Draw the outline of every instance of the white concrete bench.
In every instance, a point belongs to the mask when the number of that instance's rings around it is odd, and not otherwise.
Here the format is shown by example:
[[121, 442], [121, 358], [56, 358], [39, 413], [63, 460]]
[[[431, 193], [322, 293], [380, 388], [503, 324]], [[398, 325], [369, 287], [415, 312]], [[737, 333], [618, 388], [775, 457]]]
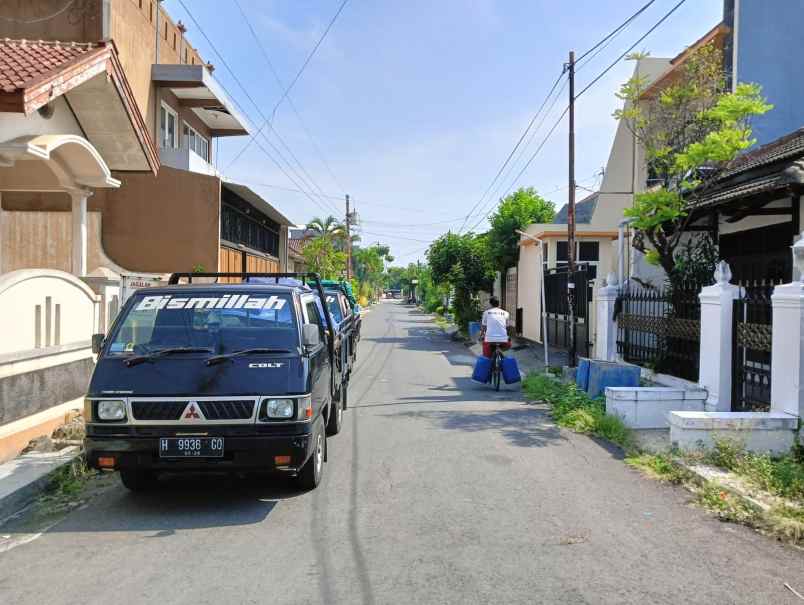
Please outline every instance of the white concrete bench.
[[681, 450], [691, 450], [714, 447], [716, 438], [726, 438], [738, 440], [747, 450], [759, 453], [786, 454], [793, 445], [799, 418], [787, 413], [672, 411], [668, 415], [671, 444]]
[[619, 416], [628, 427], [636, 429], [668, 429], [668, 413], [672, 411], [703, 411], [708, 392], [702, 389], [690, 390], [672, 387], [607, 387], [605, 391], [606, 399], [606, 413]]

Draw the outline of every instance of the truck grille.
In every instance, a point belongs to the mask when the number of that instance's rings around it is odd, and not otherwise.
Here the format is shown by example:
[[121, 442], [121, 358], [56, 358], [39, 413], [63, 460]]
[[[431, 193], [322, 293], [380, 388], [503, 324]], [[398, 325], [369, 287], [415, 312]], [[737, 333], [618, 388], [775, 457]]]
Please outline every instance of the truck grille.
[[132, 412], [135, 419], [140, 420], [167, 421], [178, 420], [187, 405], [188, 401], [132, 401]]
[[[251, 418], [255, 404], [254, 400], [209, 400], [196, 402], [206, 420], [212, 421], [231, 420], [247, 420]], [[176, 421], [180, 419], [190, 400], [182, 401], [140, 401], [132, 401], [132, 410], [133, 416], [136, 420], [153, 421]]]
[[198, 403], [206, 419], [211, 420], [243, 420], [251, 418], [253, 412], [254, 400], [228, 400], [226, 401], [199, 401]]

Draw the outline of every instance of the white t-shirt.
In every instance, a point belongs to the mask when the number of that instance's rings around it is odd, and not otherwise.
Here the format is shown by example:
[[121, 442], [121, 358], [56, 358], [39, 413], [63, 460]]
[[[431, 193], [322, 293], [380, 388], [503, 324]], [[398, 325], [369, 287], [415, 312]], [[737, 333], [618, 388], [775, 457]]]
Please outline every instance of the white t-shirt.
[[496, 343], [508, 342], [509, 338], [507, 331], [507, 327], [509, 324], [509, 313], [503, 309], [499, 308], [491, 308], [483, 312], [482, 319], [482, 325], [486, 327], [485, 338], [485, 342]]

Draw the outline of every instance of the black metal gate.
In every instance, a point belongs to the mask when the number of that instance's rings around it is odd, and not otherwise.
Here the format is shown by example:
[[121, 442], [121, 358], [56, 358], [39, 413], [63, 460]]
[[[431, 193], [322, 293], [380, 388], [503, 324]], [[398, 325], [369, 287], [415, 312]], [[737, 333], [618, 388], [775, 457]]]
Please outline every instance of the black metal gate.
[[572, 334], [570, 319], [569, 294], [572, 289], [574, 294], [576, 353], [580, 356], [588, 356], [590, 347], [589, 312], [589, 303], [592, 299], [593, 281], [585, 266], [582, 266], [572, 274], [566, 269], [550, 269], [545, 274], [545, 308], [547, 328], [547, 340], [549, 345], [570, 351]]
[[700, 288], [696, 283], [680, 287], [648, 288], [629, 283], [618, 298], [615, 314], [618, 328], [617, 350], [624, 360], [667, 374], [693, 381], [698, 381], [700, 349], [700, 302], [698, 296]]
[[771, 301], [773, 286], [760, 285], [740, 288], [740, 296], [733, 303], [732, 360], [732, 399], [731, 403], [733, 411], [770, 411], [771, 383], [772, 306]]

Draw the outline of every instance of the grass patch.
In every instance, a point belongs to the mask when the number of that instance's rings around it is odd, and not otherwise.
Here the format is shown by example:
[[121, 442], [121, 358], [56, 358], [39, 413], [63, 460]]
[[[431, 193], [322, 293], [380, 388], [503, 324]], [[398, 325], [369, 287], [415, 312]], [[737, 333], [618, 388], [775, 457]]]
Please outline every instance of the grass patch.
[[56, 507], [79, 498], [87, 483], [98, 474], [95, 470], [89, 468], [83, 456], [79, 456], [69, 463], [62, 466], [52, 473], [48, 486], [43, 497], [43, 503]]
[[573, 383], [564, 384], [547, 375], [531, 372], [523, 380], [523, 391], [529, 399], [549, 403], [554, 418], [559, 425], [579, 433], [592, 434], [608, 440], [627, 450], [633, 449], [635, 441], [632, 433], [619, 417], [605, 414], [605, 406], [600, 399], [592, 399]]
[[744, 524], [753, 527], [760, 527], [764, 526], [762, 512], [751, 506], [744, 499], [734, 495], [716, 482], [710, 481], [697, 490], [697, 502], [702, 506], [715, 513], [720, 520]]
[[700, 458], [704, 462], [731, 471], [753, 486], [774, 495], [804, 504], [804, 466], [799, 451], [795, 450], [786, 456], [774, 457], [767, 454], [757, 454], [746, 451], [743, 444], [737, 440], [724, 438], [715, 440], [715, 447], [705, 452]]
[[675, 484], [684, 484], [690, 477], [689, 472], [673, 460], [670, 454], [664, 453], [657, 454], [639, 453], [626, 457], [625, 462], [629, 465], [640, 470], [653, 478]]

